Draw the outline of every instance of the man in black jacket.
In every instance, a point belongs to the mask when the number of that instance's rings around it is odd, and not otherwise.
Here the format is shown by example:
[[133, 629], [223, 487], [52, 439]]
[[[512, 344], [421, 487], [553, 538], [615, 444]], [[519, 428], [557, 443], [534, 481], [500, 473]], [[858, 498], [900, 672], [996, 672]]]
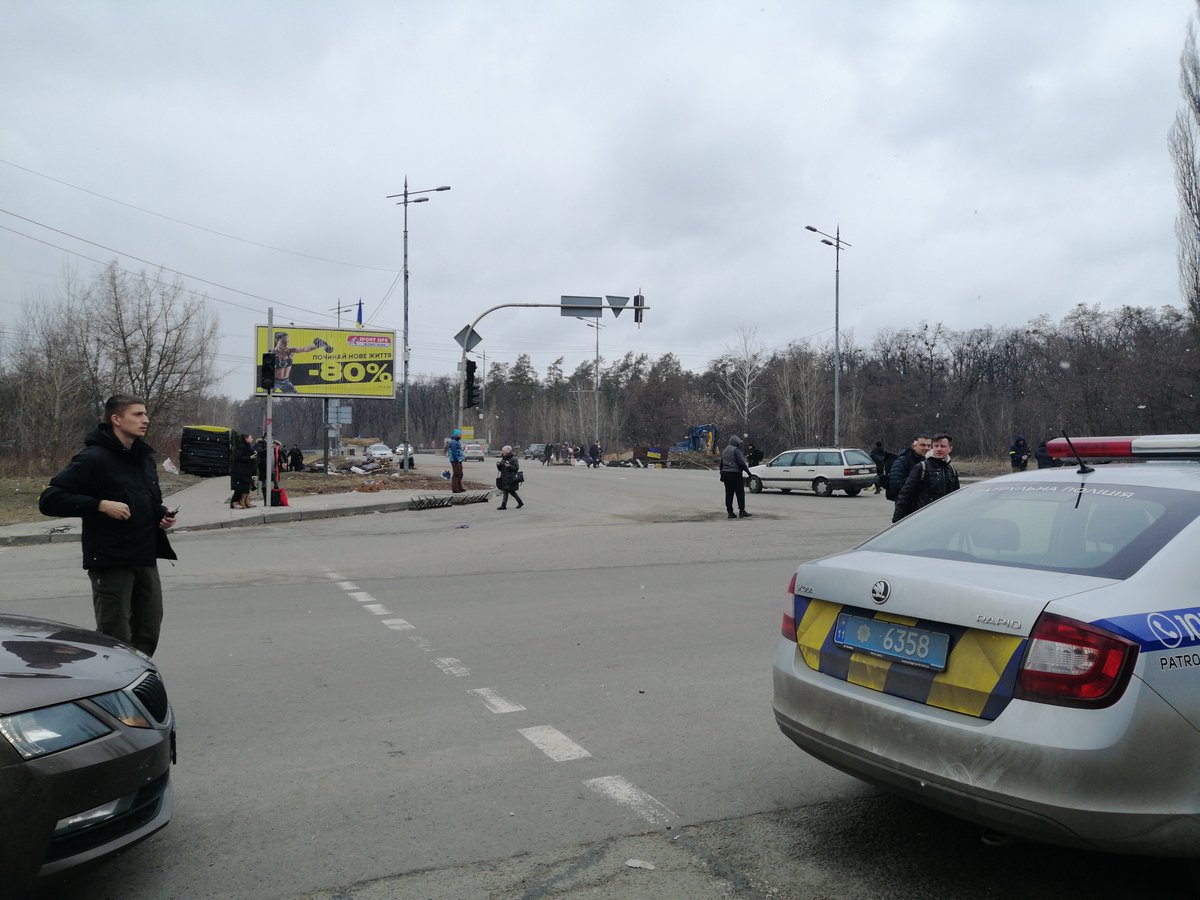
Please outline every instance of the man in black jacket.
[[81, 516], [83, 564], [91, 580], [97, 631], [126, 642], [147, 655], [152, 655], [158, 644], [163, 608], [157, 558], [177, 559], [165, 532], [174, 525], [176, 511], [164, 507], [152, 448], [143, 439], [150, 421], [143, 401], [130, 395], [114, 395], [105, 404], [105, 420], [85, 437], [85, 446], [62, 471], [53, 477], [39, 499], [39, 510], [49, 516]]
[[931, 439], [930, 434], [922, 432], [915, 436], [910, 447], [901, 452], [892, 463], [888, 475], [888, 479], [885, 485], [885, 495], [887, 500], [895, 501], [901, 488], [904, 484], [911, 469], [926, 456], [930, 449]]
[[912, 468], [898, 494], [892, 522], [896, 522], [908, 515], [944, 496], [959, 489], [959, 475], [949, 459], [952, 448], [952, 439], [949, 434], [940, 433], [933, 436], [929, 454]]

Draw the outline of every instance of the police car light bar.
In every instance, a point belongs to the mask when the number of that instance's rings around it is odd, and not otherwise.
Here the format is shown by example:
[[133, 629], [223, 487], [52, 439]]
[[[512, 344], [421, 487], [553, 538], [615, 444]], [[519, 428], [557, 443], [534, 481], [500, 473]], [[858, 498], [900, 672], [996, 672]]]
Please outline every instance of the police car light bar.
[[[1082, 437], [1072, 437], [1070, 441], [1083, 459], [1200, 459], [1200, 434]], [[1075, 455], [1065, 438], [1055, 438], [1047, 442], [1047, 452], [1051, 457], [1061, 459], [1074, 459]]]

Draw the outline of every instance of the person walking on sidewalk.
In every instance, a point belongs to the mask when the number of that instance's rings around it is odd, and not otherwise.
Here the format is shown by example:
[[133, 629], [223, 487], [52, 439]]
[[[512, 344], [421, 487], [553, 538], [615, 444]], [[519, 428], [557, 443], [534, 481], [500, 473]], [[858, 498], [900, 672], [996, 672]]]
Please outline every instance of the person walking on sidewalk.
[[143, 400], [130, 395], [113, 395], [105, 403], [105, 419], [84, 438], [85, 448], [75, 455], [67, 467], [54, 476], [39, 498], [39, 510], [47, 516], [82, 517], [82, 561], [91, 581], [97, 631], [131, 645], [150, 657], [158, 645], [163, 611], [161, 584], [157, 567], [157, 559], [178, 559], [165, 532], [175, 524], [176, 511], [164, 506], [152, 448], [143, 440], [150, 422]]
[[461, 440], [462, 432], [460, 428], [454, 428], [448, 444], [448, 455], [452, 473], [451, 482], [452, 493], [461, 493], [466, 491], [463, 485], [463, 468], [464, 452]]
[[519, 461], [515, 455], [511, 446], [505, 445], [502, 449], [501, 459], [496, 463], [498, 471], [497, 486], [503, 493], [503, 497], [498, 509], [507, 509], [508, 500], [510, 496], [516, 500], [517, 508], [522, 508], [524, 504], [518, 493], [520, 484], [523, 480], [523, 475], [520, 471]]
[[[741, 446], [741, 439], [736, 435], [732, 435], [722, 453], [720, 460], [720, 477], [725, 489], [725, 502], [728, 518], [747, 518], [753, 515], [745, 510], [745, 487], [742, 473], [750, 474]], [[733, 508], [733, 502], [736, 497], [739, 512], [735, 514]]]

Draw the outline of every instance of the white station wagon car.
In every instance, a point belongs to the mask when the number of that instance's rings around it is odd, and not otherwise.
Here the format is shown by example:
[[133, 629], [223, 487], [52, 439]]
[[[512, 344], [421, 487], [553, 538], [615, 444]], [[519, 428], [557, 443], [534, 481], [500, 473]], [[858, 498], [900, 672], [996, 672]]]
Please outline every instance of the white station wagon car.
[[[775, 718], [781, 730], [805, 751], [841, 770], [1002, 834], [1098, 851], [1200, 858], [1200, 599], [1194, 594], [1200, 553], [1200, 434], [1144, 437], [1075, 439], [1076, 456], [1062, 437], [1049, 443], [1049, 452], [1069, 465], [1001, 477], [965, 487], [895, 524], [856, 548], [798, 566], [790, 588], [773, 668]], [[1107, 465], [1086, 465], [1086, 461], [1122, 459]]]
[[826, 448], [792, 449], [779, 454], [767, 463], [751, 467], [747, 483], [751, 492], [757, 493], [769, 488], [788, 492], [794, 489], [811, 490], [819, 496], [829, 496], [836, 490], [841, 490], [850, 496], [855, 496], [874, 483], [876, 472], [875, 463], [866, 452], [860, 449]]

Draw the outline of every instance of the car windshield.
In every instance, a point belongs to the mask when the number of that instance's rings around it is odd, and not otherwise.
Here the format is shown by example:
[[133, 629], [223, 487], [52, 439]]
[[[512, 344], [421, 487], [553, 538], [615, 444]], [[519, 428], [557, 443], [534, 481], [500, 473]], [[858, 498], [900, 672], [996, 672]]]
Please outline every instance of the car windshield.
[[1130, 577], [1200, 514], [1200, 493], [1140, 486], [1066, 482], [1026, 484], [983, 484], [950, 495], [866, 542], [859, 548], [922, 557], [959, 560], [1117, 579]]

